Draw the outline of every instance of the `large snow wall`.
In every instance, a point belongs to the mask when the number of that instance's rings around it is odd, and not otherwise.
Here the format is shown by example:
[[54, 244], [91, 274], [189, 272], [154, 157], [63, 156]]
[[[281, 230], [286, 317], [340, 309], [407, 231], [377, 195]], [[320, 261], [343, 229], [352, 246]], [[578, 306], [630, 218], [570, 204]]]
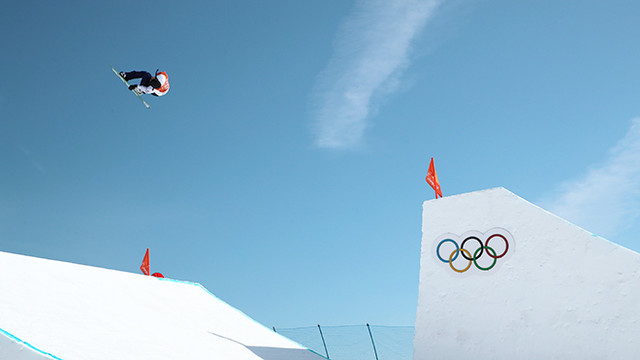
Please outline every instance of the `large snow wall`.
[[424, 202], [423, 207], [423, 228], [419, 292], [414, 343], [414, 360], [438, 359], [639, 359], [640, 348], [640, 255], [588, 232], [526, 201], [503, 188], [496, 188]]
[[324, 358], [263, 326], [216, 297], [199, 284], [153, 277], [105, 269], [0, 252], [0, 360], [133, 360], [184, 359], [283, 360], [320, 360]]

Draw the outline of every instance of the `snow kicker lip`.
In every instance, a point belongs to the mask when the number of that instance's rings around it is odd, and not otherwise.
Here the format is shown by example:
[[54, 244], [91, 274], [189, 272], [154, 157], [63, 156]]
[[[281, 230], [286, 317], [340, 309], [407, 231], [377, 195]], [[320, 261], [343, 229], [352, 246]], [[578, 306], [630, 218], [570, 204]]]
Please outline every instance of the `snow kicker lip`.
[[[434, 242], [435, 248], [435, 257], [441, 262], [449, 265], [452, 270], [457, 273], [466, 273], [473, 265], [482, 272], [488, 271], [494, 268], [500, 259], [504, 258], [510, 251], [510, 243], [512, 253], [514, 241], [510, 232], [502, 228], [493, 228], [484, 233], [477, 231], [469, 231], [460, 236], [450, 233], [446, 233], [436, 238]], [[459, 255], [467, 261], [466, 265], [456, 267], [453, 262], [458, 259]], [[481, 265], [478, 261], [485, 253], [490, 259], [490, 264], [485, 265]], [[470, 242], [477, 243], [477, 247], [471, 251], [464, 246]], [[497, 245], [500, 246], [500, 242], [504, 244], [499, 248], [500, 254], [493, 248]], [[456, 248], [449, 252], [452, 247], [447, 244], [451, 244]], [[446, 246], [450, 250], [443, 250]], [[494, 247], [489, 246], [490, 241]]]

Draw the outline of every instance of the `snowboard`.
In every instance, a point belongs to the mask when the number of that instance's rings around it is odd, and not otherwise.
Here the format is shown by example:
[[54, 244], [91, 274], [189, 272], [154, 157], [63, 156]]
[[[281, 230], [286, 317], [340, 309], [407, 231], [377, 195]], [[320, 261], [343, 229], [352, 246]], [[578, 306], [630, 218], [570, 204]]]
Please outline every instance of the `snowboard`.
[[[147, 109], [150, 109], [150, 106], [146, 102], [141, 96], [139, 93], [134, 90], [129, 90], [132, 92], [139, 98]], [[116, 69], [111, 66], [112, 69], [118, 78], [120, 78], [127, 87], [128, 88], [130, 84], [122, 77]]]

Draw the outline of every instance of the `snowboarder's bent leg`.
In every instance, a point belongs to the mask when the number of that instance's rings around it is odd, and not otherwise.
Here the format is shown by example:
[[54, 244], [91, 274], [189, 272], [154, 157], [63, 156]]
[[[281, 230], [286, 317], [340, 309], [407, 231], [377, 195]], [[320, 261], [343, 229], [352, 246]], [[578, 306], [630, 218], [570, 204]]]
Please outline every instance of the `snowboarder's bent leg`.
[[141, 82], [140, 84], [144, 86], [148, 86], [148, 82], [150, 81], [152, 77], [151, 74], [145, 71], [130, 71], [132, 72], [127, 72], [124, 77], [126, 81], [134, 79], [141, 78]]

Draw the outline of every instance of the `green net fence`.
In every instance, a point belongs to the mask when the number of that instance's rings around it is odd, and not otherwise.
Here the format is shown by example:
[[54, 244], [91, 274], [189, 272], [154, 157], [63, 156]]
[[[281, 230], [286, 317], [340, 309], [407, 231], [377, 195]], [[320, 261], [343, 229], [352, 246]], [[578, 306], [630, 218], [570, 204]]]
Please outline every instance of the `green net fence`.
[[368, 329], [367, 325], [349, 325], [347, 326], [317, 326], [293, 328], [275, 328], [278, 333], [324, 356], [328, 355], [329, 360], [411, 360], [413, 355], [413, 344], [414, 326], [389, 326], [371, 325]]

